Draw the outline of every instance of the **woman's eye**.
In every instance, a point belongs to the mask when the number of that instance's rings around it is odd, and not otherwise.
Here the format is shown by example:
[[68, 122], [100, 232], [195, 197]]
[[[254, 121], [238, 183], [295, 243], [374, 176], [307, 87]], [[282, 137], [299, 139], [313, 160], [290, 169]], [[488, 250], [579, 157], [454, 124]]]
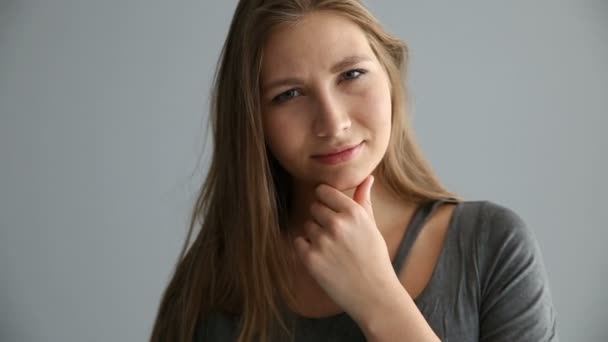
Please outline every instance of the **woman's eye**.
[[347, 80], [354, 79], [355, 79], [366, 73], [366, 71], [365, 70], [357, 69], [353, 69], [355, 70], [350, 70], [344, 73], [343, 73], [342, 77]]
[[291, 89], [275, 97], [272, 101], [276, 103], [281, 103], [291, 99], [297, 96], [299, 92], [297, 89]]
[[[272, 102], [278, 104], [288, 101], [302, 94], [301, 93], [300, 90], [294, 88], [284, 92], [272, 99]], [[355, 69], [344, 72], [340, 77], [344, 80], [354, 80], [367, 73], [367, 70], [358, 69]]]

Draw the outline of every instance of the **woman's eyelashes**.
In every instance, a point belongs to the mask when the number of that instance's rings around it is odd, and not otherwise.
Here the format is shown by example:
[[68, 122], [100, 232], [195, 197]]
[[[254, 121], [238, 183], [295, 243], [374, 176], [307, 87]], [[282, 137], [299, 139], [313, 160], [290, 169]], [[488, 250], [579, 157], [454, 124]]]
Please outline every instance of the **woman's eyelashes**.
[[[290, 100], [297, 96], [301, 93], [301, 89], [294, 88], [286, 91], [273, 98], [272, 102], [276, 104], [280, 104]], [[367, 71], [362, 69], [353, 69], [340, 74], [340, 82], [345, 81], [350, 81], [355, 80], [359, 78], [363, 75], [367, 73]]]
[[[351, 79], [355, 79], [360, 77], [361, 76], [366, 73], [366, 71], [362, 69], [352, 69], [354, 70], [350, 70], [342, 74], [342, 77], [347, 80]], [[346, 76], [349, 75], [351, 76]]]
[[301, 91], [295, 88], [294, 88], [280, 94], [271, 101], [274, 103], [279, 104], [287, 101], [296, 96], [295, 93]]

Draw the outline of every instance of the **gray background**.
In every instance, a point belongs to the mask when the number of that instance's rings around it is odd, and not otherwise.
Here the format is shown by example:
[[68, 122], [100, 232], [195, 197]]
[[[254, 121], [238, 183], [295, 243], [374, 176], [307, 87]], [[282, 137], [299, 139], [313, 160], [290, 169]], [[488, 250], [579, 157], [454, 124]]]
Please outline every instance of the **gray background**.
[[[208, 154], [202, 154], [208, 94], [211, 77], [236, 1], [166, 1], [0, 0], [0, 341], [144, 341], [148, 336], [159, 300], [184, 237], [190, 206], [206, 169]], [[607, 140], [602, 134], [608, 123], [608, 1], [515, 1], [499, 3], [487, 1], [427, 2], [375, 0], [367, 3], [388, 29], [408, 42], [411, 50], [410, 86], [414, 97], [414, 123], [422, 147], [446, 184], [470, 200], [487, 199], [506, 205], [518, 212], [536, 233], [544, 253], [563, 341], [608, 341], [608, 296], [604, 293], [608, 279], [606, 242]]]

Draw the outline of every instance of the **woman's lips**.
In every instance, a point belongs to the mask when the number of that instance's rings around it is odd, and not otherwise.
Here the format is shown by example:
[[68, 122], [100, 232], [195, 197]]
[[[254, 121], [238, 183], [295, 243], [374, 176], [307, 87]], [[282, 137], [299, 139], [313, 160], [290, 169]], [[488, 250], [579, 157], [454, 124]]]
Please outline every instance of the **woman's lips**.
[[316, 155], [312, 157], [314, 159], [322, 163], [331, 165], [346, 162], [352, 160], [358, 153], [362, 147], [363, 141], [357, 145], [353, 147], [344, 150], [340, 152], [322, 155]]

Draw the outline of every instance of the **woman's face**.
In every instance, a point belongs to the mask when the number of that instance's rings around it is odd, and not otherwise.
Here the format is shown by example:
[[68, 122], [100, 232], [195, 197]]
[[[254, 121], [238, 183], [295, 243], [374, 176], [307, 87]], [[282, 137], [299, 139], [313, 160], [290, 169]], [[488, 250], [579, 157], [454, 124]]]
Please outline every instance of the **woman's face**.
[[[357, 186], [373, 171], [382, 159], [388, 146], [391, 128], [391, 99], [388, 75], [375, 56], [364, 33], [357, 25], [345, 18], [330, 12], [315, 12], [306, 15], [298, 24], [280, 26], [271, 33], [263, 51], [263, 61], [260, 84], [265, 137], [270, 150], [281, 165], [296, 181], [315, 185], [321, 183], [328, 184], [340, 190], [346, 190]], [[352, 148], [341, 154], [333, 153]]]

